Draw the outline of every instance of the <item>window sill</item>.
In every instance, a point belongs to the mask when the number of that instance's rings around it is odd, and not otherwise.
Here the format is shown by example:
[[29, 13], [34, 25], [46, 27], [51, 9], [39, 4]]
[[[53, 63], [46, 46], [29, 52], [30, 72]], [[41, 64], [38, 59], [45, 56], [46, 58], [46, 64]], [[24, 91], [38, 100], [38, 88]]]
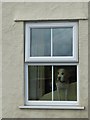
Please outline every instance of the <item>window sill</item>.
[[83, 106], [19, 106], [20, 109], [55, 109], [68, 110], [84, 110], [86, 108]]

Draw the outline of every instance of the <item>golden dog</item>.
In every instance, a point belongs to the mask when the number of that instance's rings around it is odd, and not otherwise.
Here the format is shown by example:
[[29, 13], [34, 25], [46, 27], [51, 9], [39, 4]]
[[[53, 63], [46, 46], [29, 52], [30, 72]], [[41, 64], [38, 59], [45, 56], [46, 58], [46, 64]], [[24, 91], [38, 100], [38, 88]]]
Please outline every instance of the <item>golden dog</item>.
[[[68, 79], [70, 75], [68, 71], [66, 69], [60, 68], [62, 69], [58, 69], [58, 73], [56, 83], [57, 92], [58, 100], [67, 101], [68, 97], [68, 93], [69, 83], [69, 79]], [[62, 91], [62, 95], [61, 93]]]

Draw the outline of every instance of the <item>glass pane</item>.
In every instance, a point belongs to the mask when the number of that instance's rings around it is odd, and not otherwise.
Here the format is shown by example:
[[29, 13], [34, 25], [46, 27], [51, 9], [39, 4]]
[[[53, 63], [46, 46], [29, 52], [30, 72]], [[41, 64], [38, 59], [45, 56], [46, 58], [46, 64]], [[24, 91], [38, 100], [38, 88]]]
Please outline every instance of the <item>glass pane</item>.
[[28, 66], [28, 94], [29, 98], [27, 99], [32, 100], [45, 100], [49, 101], [47, 100], [52, 100], [52, 71], [51, 66]]
[[54, 100], [57, 101], [77, 101], [77, 67], [75, 66], [54, 66], [54, 82], [55, 86], [54, 84], [55, 88], [53, 93], [54, 95]]
[[53, 56], [72, 56], [73, 54], [73, 32], [72, 28], [56, 28], [54, 29], [53, 30]]
[[51, 54], [51, 36], [50, 29], [44, 28], [32, 28], [30, 34], [31, 37], [29, 38], [31, 39], [30, 44], [30, 56], [50, 56]]

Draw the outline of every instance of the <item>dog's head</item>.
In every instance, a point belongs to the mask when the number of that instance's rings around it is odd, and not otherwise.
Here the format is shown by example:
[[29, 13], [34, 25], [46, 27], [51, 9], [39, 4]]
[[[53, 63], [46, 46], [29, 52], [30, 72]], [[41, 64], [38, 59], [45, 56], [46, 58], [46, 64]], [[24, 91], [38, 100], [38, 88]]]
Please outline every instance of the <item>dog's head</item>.
[[65, 70], [66, 69], [58, 69], [58, 73], [57, 80], [61, 82], [64, 82]]
[[58, 71], [57, 80], [61, 82], [68, 82], [68, 77], [69, 79], [70, 74], [66, 69], [62, 68], [60, 69], [58, 69]]

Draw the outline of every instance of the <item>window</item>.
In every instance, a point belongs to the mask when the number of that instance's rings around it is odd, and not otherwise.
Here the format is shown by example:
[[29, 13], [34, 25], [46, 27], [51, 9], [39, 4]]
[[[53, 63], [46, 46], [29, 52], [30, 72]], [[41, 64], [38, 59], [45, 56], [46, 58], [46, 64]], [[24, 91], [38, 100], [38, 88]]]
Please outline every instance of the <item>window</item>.
[[42, 22], [30, 23], [27, 22], [25, 25], [25, 104], [28, 105], [32, 105], [36, 106], [43, 105], [50, 105], [54, 106], [63, 105], [77, 105], [79, 101], [78, 78], [78, 29], [77, 22], [50, 22], [46, 23]]
[[26, 31], [25, 50], [25, 62], [77, 62], [78, 60], [78, 51], [77, 31], [77, 23], [73, 22], [66, 22], [62, 23], [28, 23], [26, 24], [26, 28], [25, 33]]

